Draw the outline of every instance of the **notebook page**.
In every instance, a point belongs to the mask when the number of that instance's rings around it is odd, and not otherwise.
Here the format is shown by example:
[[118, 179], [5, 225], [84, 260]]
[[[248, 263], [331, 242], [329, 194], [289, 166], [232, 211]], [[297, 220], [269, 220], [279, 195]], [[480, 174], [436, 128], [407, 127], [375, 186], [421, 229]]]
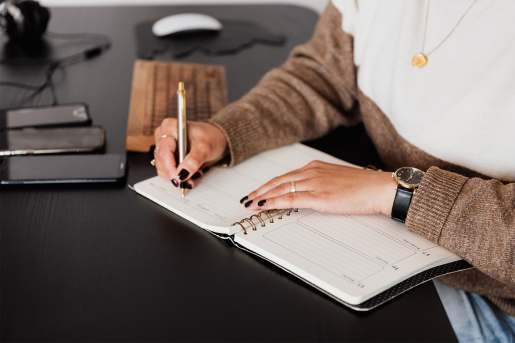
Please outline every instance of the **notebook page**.
[[239, 233], [234, 236], [236, 242], [274, 262], [350, 304], [359, 304], [399, 282], [423, 270], [436, 265], [441, 261], [446, 263], [461, 259], [442, 247], [416, 234], [407, 231], [402, 223], [394, 221], [387, 216], [379, 214], [367, 215], [343, 215], [323, 213], [310, 210], [302, 210], [279, 222], [269, 224], [264, 228], [259, 227], [257, 231], [251, 231], [246, 235]]
[[241, 230], [240, 225], [231, 227], [232, 224], [248, 217], [254, 213], [245, 210], [238, 201], [243, 197], [273, 178], [303, 166], [316, 159], [328, 162], [352, 166], [347, 163], [319, 151], [300, 144], [295, 144], [262, 153], [232, 168], [225, 168], [217, 167], [213, 168], [201, 178], [195, 181], [196, 185], [195, 190], [188, 190], [185, 198], [181, 197], [180, 191], [172, 185], [170, 181], [157, 176], [139, 183], [134, 186], [137, 192], [143, 195], [201, 227], [220, 233], [233, 233]]

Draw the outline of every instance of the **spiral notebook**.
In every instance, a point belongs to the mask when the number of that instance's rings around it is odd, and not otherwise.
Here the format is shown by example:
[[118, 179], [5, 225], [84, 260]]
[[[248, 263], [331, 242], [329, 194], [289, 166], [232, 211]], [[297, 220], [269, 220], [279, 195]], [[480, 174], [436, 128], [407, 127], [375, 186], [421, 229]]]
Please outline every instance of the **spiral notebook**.
[[133, 185], [135, 191], [191, 222], [223, 239], [229, 239], [238, 247], [269, 261], [347, 306], [360, 311], [369, 310], [410, 289], [435, 277], [472, 267], [467, 262], [435, 243], [405, 229], [404, 224], [393, 220], [383, 214], [361, 215], [346, 215], [322, 213], [309, 209], [281, 209], [251, 213], [245, 210], [238, 200], [274, 177], [301, 167], [313, 160], [358, 167], [301, 144], [295, 144], [262, 153], [232, 168], [214, 168], [202, 177], [195, 188], [182, 199], [179, 190], [172, 185], [170, 181], [157, 176]]

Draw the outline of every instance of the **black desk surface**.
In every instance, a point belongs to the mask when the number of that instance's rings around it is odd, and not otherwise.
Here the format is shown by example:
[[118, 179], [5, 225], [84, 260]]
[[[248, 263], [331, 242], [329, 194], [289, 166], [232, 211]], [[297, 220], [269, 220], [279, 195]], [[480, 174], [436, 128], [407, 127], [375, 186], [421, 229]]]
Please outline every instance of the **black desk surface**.
[[[348, 309], [275, 267], [226, 244], [194, 225], [124, 187], [113, 188], [84, 186], [52, 187], [0, 189], [0, 322], [1, 341], [379, 341], [412, 342], [457, 341], [432, 283], [427, 283], [368, 313], [360, 313]], [[113, 41], [113, 48], [100, 57], [74, 65], [55, 75], [59, 102], [85, 102], [89, 105], [93, 121], [107, 129], [107, 152], [124, 152], [125, 136], [133, 64], [136, 54], [133, 26], [139, 22], [181, 12], [201, 12], [228, 19], [239, 18], [261, 23], [288, 37], [287, 44], [283, 47], [256, 45], [235, 55], [211, 56], [195, 53], [181, 61], [222, 64], [226, 66], [230, 101], [238, 99], [254, 85], [266, 71], [281, 64], [293, 47], [309, 39], [318, 17], [314, 12], [299, 7], [275, 5], [244, 6], [53, 8], [50, 30], [57, 32], [96, 32], [109, 34]], [[349, 129], [339, 129], [327, 137], [309, 144], [356, 164], [380, 163], [362, 126]], [[0, 65], [0, 79], [38, 84], [43, 78], [41, 67]], [[19, 90], [1, 88], [0, 93], [0, 108], [50, 103], [48, 91], [32, 99]], [[129, 154], [128, 184], [156, 175], [148, 154]], [[65, 56], [85, 46], [72, 42], [49, 40], [48, 57]], [[0, 53], [3, 59], [14, 51], [0, 39]]]

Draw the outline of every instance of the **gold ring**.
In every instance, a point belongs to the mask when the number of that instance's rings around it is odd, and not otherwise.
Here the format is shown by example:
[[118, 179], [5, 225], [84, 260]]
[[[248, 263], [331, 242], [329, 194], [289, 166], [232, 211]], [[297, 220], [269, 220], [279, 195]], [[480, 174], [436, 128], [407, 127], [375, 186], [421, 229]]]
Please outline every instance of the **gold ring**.
[[290, 184], [291, 188], [291, 192], [293, 193], [296, 192], [295, 181], [292, 181]]
[[155, 161], [156, 163], [155, 159], [152, 159], [150, 163], [152, 166], [155, 166]]
[[165, 135], [160, 136], [158, 140], [158, 141], [163, 138], [170, 137], [171, 137], [175, 140], [177, 140], [177, 138], [175, 134], [169, 135], [163, 134]]

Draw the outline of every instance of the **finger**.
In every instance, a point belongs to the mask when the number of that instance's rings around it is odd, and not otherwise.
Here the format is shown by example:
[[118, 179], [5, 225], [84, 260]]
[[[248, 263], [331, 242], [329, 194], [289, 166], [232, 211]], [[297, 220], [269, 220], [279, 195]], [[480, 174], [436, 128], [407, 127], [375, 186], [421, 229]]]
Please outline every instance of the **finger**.
[[163, 135], [175, 136], [177, 131], [177, 123], [176, 119], [172, 118], [166, 118], [161, 124], [154, 132], [155, 146], [157, 147], [159, 144], [159, 142]]
[[278, 209], [301, 208], [316, 208], [315, 197], [312, 192], [304, 191], [300, 192], [289, 193], [275, 197], [267, 199], [263, 199], [259, 207], [257, 203], [245, 208], [248, 210], [253, 211], [261, 210]]
[[282, 183], [290, 181], [297, 181], [305, 179], [311, 177], [316, 176], [316, 170], [337, 168], [340, 166], [327, 163], [318, 160], [314, 160], [300, 168], [287, 173], [281, 176], [274, 178], [258, 189], [250, 193], [247, 198], [250, 200], [255, 198], [275, 187]]
[[287, 182], [296, 181], [304, 179], [306, 177], [301, 176], [302, 172], [306, 171], [311, 163], [303, 167], [289, 172], [280, 176], [274, 178], [256, 190], [251, 192], [243, 197], [240, 201], [241, 204], [245, 204], [250, 201], [258, 197], [281, 184]]
[[180, 183], [180, 185], [184, 184], [185, 185], [185, 189], [187, 189], [191, 190], [195, 186], [194, 182], [190, 179], [190, 180], [183, 182]]
[[162, 131], [161, 127], [158, 127], [154, 132], [155, 145], [157, 146], [158, 142], [158, 138], [162, 135]]
[[258, 197], [276, 187], [285, 183], [289, 183], [293, 181], [297, 182], [298, 181], [306, 179], [315, 175], [311, 170], [307, 170], [301, 171], [297, 170], [274, 178], [256, 190], [248, 194], [248, 200], [252, 200]]
[[[277, 186], [258, 196], [249, 200], [244, 203], [245, 207], [249, 207], [251, 206], [255, 207], [259, 207], [263, 206], [267, 199], [278, 197], [284, 195], [288, 193], [292, 193], [292, 187], [291, 182], [287, 182]], [[316, 181], [312, 179], [306, 179], [298, 181], [294, 181], [294, 186], [295, 192], [311, 191], [316, 189], [315, 188]]]
[[177, 168], [177, 177], [180, 181], [184, 181], [189, 179], [197, 172], [198, 172], [202, 165], [205, 163], [208, 156], [208, 148], [207, 144], [197, 143], [192, 148], [183, 161], [181, 162]]
[[157, 153], [155, 154], [156, 166], [159, 175], [164, 177], [170, 180], [176, 176], [177, 172], [176, 167], [176, 163], [174, 155], [176, 148], [176, 141], [171, 137], [166, 137], [159, 140], [159, 143]]
[[210, 167], [204, 165], [196, 172], [191, 176], [190, 180], [195, 180], [201, 178], [205, 173], [209, 171]]
[[164, 119], [160, 126], [161, 130], [161, 135], [165, 134], [168, 135], [175, 135], [177, 132], [177, 119], [173, 118], [167, 118], [165, 119]]
[[317, 160], [313, 160], [302, 168], [295, 170], [298, 171], [305, 171], [313, 169], [322, 169], [327, 170], [342, 169], [340, 168], [347, 169], [352, 169], [352, 167], [340, 165], [341, 164], [336, 164], [324, 162]]
[[[186, 190], [187, 189], [191, 189], [195, 187], [195, 183], [191, 179], [187, 181], [185, 181]], [[172, 177], [171, 182], [175, 187], [180, 188], [181, 183], [179, 182], [174, 178], [173, 179]], [[158, 170], [158, 175], [164, 178], [166, 178], [164, 174], [161, 174]]]

